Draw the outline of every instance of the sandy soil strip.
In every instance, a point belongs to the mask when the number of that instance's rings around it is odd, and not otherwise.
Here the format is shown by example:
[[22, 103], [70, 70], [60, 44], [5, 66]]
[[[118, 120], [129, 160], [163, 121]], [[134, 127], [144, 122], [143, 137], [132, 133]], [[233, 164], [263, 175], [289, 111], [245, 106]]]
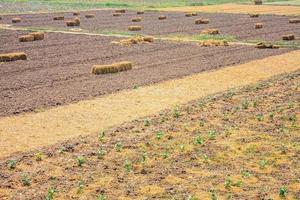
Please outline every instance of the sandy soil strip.
[[175, 7], [167, 8], [162, 8], [158, 10], [164, 11], [168, 11], [189, 12], [199, 12], [220, 13], [242, 13], [246, 14], [251, 13], [270, 14], [281, 15], [300, 15], [300, 7], [298, 6], [282, 6], [260, 5], [258, 6], [254, 5], [247, 5], [227, 4], [222, 4], [222, 5], [200, 6]]
[[6, 157], [13, 153], [20, 151], [26, 151], [55, 143], [59, 141], [82, 135], [86, 135], [118, 124], [157, 113], [164, 109], [171, 108], [176, 105], [186, 103], [189, 101], [234, 87], [243, 86], [262, 80], [281, 73], [290, 72], [299, 69], [300, 63], [300, 51], [295, 51], [281, 55], [269, 57], [264, 59], [252, 61], [238, 66], [197, 74], [180, 79], [171, 80], [155, 85], [140, 88], [136, 90], [124, 91], [92, 100], [77, 103], [48, 110], [44, 112], [27, 114], [11, 117], [5, 117], [0, 119], [0, 157]]

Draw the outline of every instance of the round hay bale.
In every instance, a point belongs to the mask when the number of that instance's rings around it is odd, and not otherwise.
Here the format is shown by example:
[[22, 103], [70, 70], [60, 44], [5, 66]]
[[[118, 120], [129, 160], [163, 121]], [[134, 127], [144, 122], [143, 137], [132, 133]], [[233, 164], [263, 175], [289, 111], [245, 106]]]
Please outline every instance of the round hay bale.
[[209, 22], [209, 19], [196, 19], [195, 22], [195, 24], [209, 24], [210, 20]]
[[259, 29], [263, 28], [263, 23], [256, 23], [255, 25], [255, 29]]
[[194, 13], [193, 11], [192, 16], [198, 16], [198, 15], [195, 11]]
[[74, 17], [75, 26], [80, 26], [80, 20], [77, 16], [75, 19]]
[[192, 13], [186, 13], [185, 16], [188, 17], [192, 17], [193, 16]]
[[149, 36], [145, 36], [144, 38], [143, 36], [143, 40], [146, 42], [153, 43], [154, 42], [154, 38]]
[[20, 23], [21, 22], [21, 18], [12, 18], [12, 23]]
[[168, 18], [165, 16], [159, 16], [158, 19], [160, 20], [164, 20]]
[[134, 17], [136, 18], [132, 18], [132, 22], [141, 22], [142, 20], [142, 18], [140, 17]]
[[220, 34], [219, 30], [217, 29], [206, 29], [202, 31], [201, 34], [203, 34], [216, 35]]
[[69, 20], [65, 22], [67, 26], [76, 26], [76, 22], [73, 20]]
[[252, 18], [258, 18], [259, 16], [259, 14], [255, 13], [251, 13], [248, 15]]
[[19, 42], [29, 42], [34, 41], [34, 36], [32, 35], [23, 35], [19, 37]]
[[115, 17], [120, 16], [122, 15], [119, 13], [113, 13], [113, 16], [117, 16]]
[[139, 15], [144, 14], [144, 11], [137, 11], [138, 16]]
[[263, 1], [262, 3], [262, 0], [254, 0], [254, 4], [257, 5], [262, 5]]
[[80, 14], [80, 12], [73, 12], [73, 16], [79, 16]]
[[143, 28], [140, 26], [129, 26], [128, 29], [130, 31], [139, 31]]
[[33, 32], [28, 34], [33, 36], [35, 41], [38, 40], [43, 40], [44, 38], [44, 33], [40, 32]]
[[64, 20], [64, 16], [56, 16], [52, 18], [54, 19], [52, 20]]
[[26, 54], [23, 52], [18, 52], [16, 53], [10, 53], [4, 54], [0, 54], [0, 62], [9, 62], [19, 60], [26, 60], [27, 58]]
[[125, 13], [127, 11], [124, 9], [119, 9], [114, 11], [116, 12], [114, 13]]
[[2, 17], [0, 15], [0, 20], [2, 20]]
[[295, 35], [293, 34], [289, 34], [285, 35], [281, 38], [284, 40], [294, 40], [295, 39]]
[[94, 18], [96, 16], [93, 14], [86, 14], [85, 16], [87, 19]]
[[293, 19], [289, 19], [289, 23], [300, 23], [300, 18], [291, 18]]

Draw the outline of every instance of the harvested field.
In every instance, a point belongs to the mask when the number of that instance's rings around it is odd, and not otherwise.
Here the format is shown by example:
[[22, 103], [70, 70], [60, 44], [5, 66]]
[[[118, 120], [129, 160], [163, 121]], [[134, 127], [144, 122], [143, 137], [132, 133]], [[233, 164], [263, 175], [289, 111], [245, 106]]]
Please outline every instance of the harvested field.
[[[292, 33], [299, 37], [300, 33], [300, 28], [298, 24], [288, 22], [292, 18], [288, 16], [282, 16], [262, 15], [256, 18], [250, 18], [248, 14], [210, 14], [198, 13], [198, 16], [194, 17], [185, 17], [183, 12], [162, 12], [146, 11], [143, 15], [143, 20], [138, 24], [143, 27], [141, 34], [162, 36], [176, 34], [185, 34], [192, 35], [197, 34], [204, 29], [213, 28], [218, 28], [223, 35], [230, 35], [242, 40], [269, 40], [267, 41], [281, 40], [282, 35]], [[108, 33], [113, 32], [119, 32], [121, 33], [128, 32], [127, 27], [135, 24], [131, 20], [137, 16], [136, 11], [128, 11], [120, 16], [118, 17], [112, 17], [112, 10], [102, 10], [100, 11], [94, 11], [95, 16], [92, 20], [83, 18], [81, 20], [81, 28], [93, 32], [104, 32]], [[51, 28], [66, 28], [64, 21], [53, 21], [52, 18], [58, 14], [33, 14], [31, 15], [19, 15], [14, 17], [22, 17], [23, 21], [13, 26], [23, 26]], [[203, 19], [209, 19], [210, 23], [208, 24], [196, 25], [195, 20], [200, 18]], [[3, 16], [2, 23], [11, 24], [11, 16]], [[264, 23], [264, 29], [254, 29], [252, 25], [256, 23]], [[63, 14], [66, 20], [73, 20], [73, 12]], [[162, 14], [168, 17], [164, 20], [157, 20]], [[82, 16], [90, 12], [81, 12]]]
[[[290, 51], [292, 49], [279, 49], [275, 50], [269, 49], [260, 50], [250, 46], [235, 46], [210, 48], [202, 47], [196, 44], [188, 43], [181, 43], [157, 41], [153, 43], [142, 44], [131, 46], [122, 46], [111, 44], [112, 41], [120, 40], [119, 38], [79, 35], [75, 35], [52, 33], [48, 33], [44, 40], [30, 43], [19, 43], [16, 37], [26, 33], [15, 31], [1, 31], [1, 36], [0, 53], [14, 52], [19, 51], [25, 51], [28, 57], [28, 61], [18, 61], [11, 63], [1, 63], [0, 72], [0, 116], [4, 116], [16, 114], [29, 111], [38, 111], [48, 107], [71, 103], [90, 98], [142, 85], [146, 85], [166, 80], [185, 76], [204, 71], [245, 62], [250, 60], [263, 58], [271, 55], [275, 55]], [[114, 62], [125, 60], [132, 62], [136, 66], [132, 70], [116, 74], [110, 74], [95, 76], [90, 73], [91, 65], [115, 63]], [[215, 59], [215, 55], [218, 55], [218, 59]]]
[[299, 167], [299, 103], [299, 87], [300, 77], [299, 72], [292, 75], [253, 85], [242, 90], [231, 90], [225, 93], [201, 99], [159, 114], [107, 130], [85, 137], [81, 137], [28, 153], [20, 153], [15, 157], [0, 161], [0, 168], [2, 175], [0, 179], [0, 198], [7, 199], [17, 197], [21, 199], [44, 199], [49, 191], [53, 191], [54, 199], [95, 199], [100, 195], [108, 199], [186, 199], [190, 197], [197, 199], [209, 199], [213, 196], [223, 200], [229, 197], [233, 199], [299, 199], [300, 174]]

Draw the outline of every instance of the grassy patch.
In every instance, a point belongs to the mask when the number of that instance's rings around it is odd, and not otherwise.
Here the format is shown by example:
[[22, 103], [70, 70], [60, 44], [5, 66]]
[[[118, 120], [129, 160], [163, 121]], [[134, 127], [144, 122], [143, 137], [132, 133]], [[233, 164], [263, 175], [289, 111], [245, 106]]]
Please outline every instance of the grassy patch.
[[173, 40], [190, 41], [188, 40], [197, 41], [214, 40], [220, 40], [222, 41], [233, 42], [238, 40], [233, 36], [227, 35], [215, 35], [203, 34], [191, 35], [191, 36], [183, 34], [172, 34], [167, 36], [162, 38], [164, 38]]

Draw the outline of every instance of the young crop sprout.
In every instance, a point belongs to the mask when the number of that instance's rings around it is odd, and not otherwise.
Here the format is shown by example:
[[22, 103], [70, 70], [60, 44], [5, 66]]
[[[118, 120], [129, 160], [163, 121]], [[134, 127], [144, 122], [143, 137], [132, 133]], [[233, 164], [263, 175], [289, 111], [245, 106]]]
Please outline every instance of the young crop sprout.
[[194, 139], [194, 144], [196, 145], [200, 145], [204, 142], [203, 141], [200, 135], [197, 135]]
[[251, 176], [250, 172], [249, 172], [246, 170], [242, 169], [241, 172], [242, 177], [245, 178], [245, 179], [250, 177]]
[[179, 147], [181, 152], [183, 152], [185, 149], [185, 145], [184, 144], [180, 144]]
[[204, 120], [200, 120], [199, 122], [199, 126], [202, 127], [204, 127], [205, 123]]
[[282, 197], [286, 197], [287, 195], [287, 190], [285, 186], [281, 186], [279, 189], [279, 196]]
[[249, 108], [249, 104], [248, 100], [244, 100], [243, 102], [242, 100], [242, 108], [244, 109], [248, 109]]
[[259, 121], [263, 121], [263, 115], [259, 114], [257, 116], [256, 114], [256, 119]]
[[228, 177], [227, 176], [224, 183], [224, 187], [226, 190], [230, 190], [232, 185], [232, 180]]
[[82, 193], [84, 187], [84, 183], [83, 180], [79, 180], [77, 184], [77, 191], [78, 195], [80, 193]]
[[52, 200], [54, 196], [55, 191], [52, 187], [48, 189], [47, 194], [45, 198], [45, 200]]
[[145, 119], [144, 122], [144, 126], [148, 126], [146, 127], [150, 126], [150, 120], [149, 119]]
[[105, 136], [105, 131], [101, 131], [98, 135], [98, 138], [99, 142], [102, 142]]
[[293, 101], [289, 101], [288, 105], [288, 109], [290, 109], [294, 108], [294, 104], [295, 105]]
[[165, 151], [161, 153], [161, 155], [163, 159], [167, 159], [169, 155], [170, 154], [166, 151]]
[[204, 163], [205, 161], [206, 163], [209, 162], [209, 157], [205, 154], [203, 154]]
[[16, 168], [16, 160], [12, 159], [7, 161], [7, 165], [8, 169], [10, 169], [11, 170]]
[[194, 197], [196, 196], [191, 195], [189, 196], [188, 196], [187, 200], [198, 200], [198, 198]]
[[208, 132], [208, 136], [209, 140], [215, 140], [216, 136], [216, 131], [215, 130], [211, 130]]
[[35, 154], [35, 160], [38, 161], [42, 161], [43, 153], [41, 152], [39, 152]]
[[159, 140], [161, 139], [164, 133], [162, 131], [158, 131], [156, 134], [156, 139]]
[[98, 159], [103, 159], [103, 158], [106, 153], [107, 152], [100, 147], [97, 152], [97, 155]]
[[211, 189], [210, 192], [210, 199], [213, 200], [217, 200], [217, 195], [215, 191], [216, 190]]
[[253, 103], [253, 107], [256, 108], [257, 108], [258, 102], [258, 100], [254, 100]]
[[180, 115], [179, 111], [177, 107], [176, 106], [173, 110], [173, 117], [175, 118], [179, 118], [180, 116]]
[[30, 186], [31, 182], [31, 181], [28, 175], [24, 174], [23, 174], [21, 179], [23, 187], [24, 186]]
[[144, 153], [141, 155], [140, 162], [143, 166], [144, 165], [147, 158], [147, 153]]
[[77, 159], [77, 165], [80, 167], [82, 167], [85, 162], [85, 157], [83, 156], [78, 156]]
[[104, 194], [100, 194], [97, 198], [97, 200], [106, 200], [107, 199], [105, 195]]
[[125, 172], [128, 174], [129, 173], [132, 171], [132, 165], [131, 161], [126, 159], [124, 163]]
[[259, 163], [259, 165], [260, 169], [264, 169], [267, 164], [268, 163], [264, 160], [260, 160]]
[[115, 146], [115, 150], [116, 152], [120, 152], [122, 148], [122, 144], [120, 143], [116, 143]]

